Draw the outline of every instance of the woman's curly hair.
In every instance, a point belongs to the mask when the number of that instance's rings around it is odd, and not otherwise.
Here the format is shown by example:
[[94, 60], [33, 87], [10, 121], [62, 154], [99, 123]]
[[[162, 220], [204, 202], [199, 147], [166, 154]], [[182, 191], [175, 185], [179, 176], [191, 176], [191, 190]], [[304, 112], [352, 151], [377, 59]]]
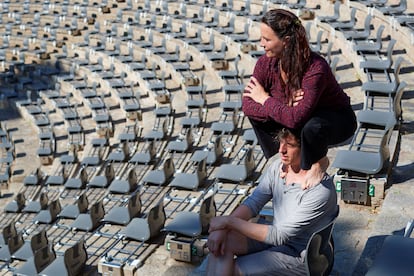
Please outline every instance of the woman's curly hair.
[[311, 48], [310, 49], [306, 31], [298, 17], [289, 11], [281, 9], [274, 9], [267, 12], [262, 19], [262, 22], [271, 28], [280, 39], [286, 38], [286, 46], [280, 58], [280, 66], [286, 74], [288, 79], [286, 84], [291, 94], [292, 93], [301, 88], [301, 84], [304, 73], [307, 69], [310, 63]]

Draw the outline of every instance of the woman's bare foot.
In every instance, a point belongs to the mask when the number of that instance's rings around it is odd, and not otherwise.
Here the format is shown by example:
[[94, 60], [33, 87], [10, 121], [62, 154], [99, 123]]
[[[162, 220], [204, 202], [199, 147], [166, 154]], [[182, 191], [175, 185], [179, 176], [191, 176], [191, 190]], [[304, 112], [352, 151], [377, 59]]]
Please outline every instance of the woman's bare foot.
[[329, 157], [325, 156], [312, 165], [312, 167], [306, 172], [305, 181], [302, 186], [303, 189], [308, 189], [320, 183], [325, 174], [327, 169], [329, 165]]

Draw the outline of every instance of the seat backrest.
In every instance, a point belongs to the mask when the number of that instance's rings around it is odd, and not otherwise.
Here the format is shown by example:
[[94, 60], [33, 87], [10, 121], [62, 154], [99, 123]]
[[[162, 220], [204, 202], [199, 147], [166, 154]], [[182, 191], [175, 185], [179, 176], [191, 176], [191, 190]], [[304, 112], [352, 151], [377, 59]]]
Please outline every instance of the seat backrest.
[[24, 240], [21, 232], [20, 232], [15, 235], [9, 238], [8, 241], [8, 246], [10, 254], [13, 255], [17, 250], [23, 246], [24, 242]]
[[338, 18], [340, 17], [340, 9], [342, 2], [338, 0], [336, 2], [335, 0], [334, 9], [334, 16]]
[[78, 207], [79, 213], [85, 213], [87, 212], [89, 203], [88, 200], [86, 193], [83, 193], [77, 198], [76, 203]]
[[365, 18], [364, 25], [364, 32], [368, 33], [369, 34], [371, 29], [371, 25], [372, 17], [373, 16], [369, 15]]
[[53, 247], [49, 246], [44, 246], [38, 250], [34, 251], [34, 262], [36, 270], [37, 274], [38, 273], [44, 270], [56, 257], [56, 255], [53, 249]]
[[401, 82], [398, 87], [395, 95], [394, 98], [393, 107], [394, 105], [394, 113], [397, 121], [398, 120], [402, 120], [402, 109], [401, 102], [403, 94], [407, 85], [407, 83], [405, 82]]
[[48, 208], [51, 216], [52, 221], [54, 221], [57, 217], [58, 215], [61, 211], [61, 205], [59, 199], [56, 199], [51, 202]]
[[160, 233], [160, 231], [164, 226], [166, 218], [165, 212], [164, 209], [163, 200], [161, 200], [158, 204], [151, 208], [149, 212], [147, 217], [148, 225], [150, 229], [150, 237], [153, 237]]
[[99, 202], [94, 203], [91, 208], [90, 214], [92, 222], [92, 228], [94, 229], [100, 222], [104, 217], [105, 216], [105, 212], [102, 201], [97, 201]]
[[382, 35], [385, 28], [386, 27], [382, 24], [378, 27], [376, 35], [376, 42], [381, 44], [382, 46]]
[[84, 189], [85, 188], [88, 181], [88, 176], [86, 168], [81, 168], [80, 172], [79, 173], [79, 179], [80, 177], [82, 187], [80, 187], [80, 189]]
[[206, 158], [202, 159], [197, 165], [197, 174], [199, 181], [203, 181], [207, 176], [206, 165]]
[[2, 236], [3, 240], [1, 242], [0, 240], [0, 245], [5, 245], [7, 244], [10, 237], [17, 235], [17, 231], [15, 226], [15, 222], [13, 221], [11, 221], [8, 225], [3, 228], [2, 232]]
[[355, 26], [356, 18], [356, 13], [357, 9], [354, 7], [352, 7], [350, 14], [350, 22], [352, 22]]
[[246, 169], [247, 177], [252, 173], [255, 167], [254, 157], [253, 152], [253, 148], [249, 147], [246, 153], [246, 155], [244, 160], [244, 164]]
[[129, 198], [128, 203], [128, 211], [131, 218], [138, 216], [140, 214], [142, 205], [139, 193], [135, 193]]
[[41, 231], [34, 235], [32, 237], [30, 241], [31, 248], [33, 253], [49, 244], [46, 232], [43, 228]]
[[82, 240], [77, 243], [76, 243], [71, 247], [66, 250], [64, 254], [64, 260], [65, 266], [67, 269], [68, 275], [81, 275], [81, 273], [84, 268], [85, 267], [88, 256], [85, 246], [84, 241]]
[[199, 212], [202, 229], [202, 233], [207, 233], [209, 226], [210, 220], [214, 217], [216, 216], [216, 207], [214, 199], [214, 194], [213, 194], [205, 198], [201, 204], [200, 210]]
[[49, 200], [48, 197], [47, 192], [42, 192], [40, 195], [39, 199], [39, 203], [42, 210], [47, 208], [48, 204], [49, 204]]
[[400, 56], [399, 56], [394, 63], [393, 73], [394, 77], [394, 79], [395, 83], [400, 84], [400, 80], [399, 76], [403, 62], [404, 62], [404, 58]]
[[17, 204], [18, 208], [18, 210], [22, 210], [22, 209], [25, 204], [26, 200], [25, 196], [23, 192], [21, 192], [16, 195], [15, 199], [14, 199]]
[[[306, 248], [306, 252], [305, 261], [307, 269], [307, 276], [328, 276], [331, 272], [334, 260], [334, 247], [332, 237], [332, 233], [334, 225], [337, 215], [331, 222], [312, 234], [310, 238]], [[338, 211], [339, 213], [339, 206]]]
[[137, 180], [138, 182], [137, 175], [134, 168], [131, 168], [128, 173], [128, 181], [130, 188], [130, 192], [131, 190], [131, 189], [137, 185]]
[[107, 183], [109, 183], [113, 180], [115, 176], [115, 172], [112, 164], [111, 163], [107, 163], [109, 164], [106, 164], [105, 169], [105, 176], [107, 180]]
[[163, 165], [163, 169], [165, 177], [165, 179], [168, 179], [173, 176], [175, 172], [175, 168], [174, 163], [172, 158], [167, 158], [164, 163]]
[[222, 142], [222, 136], [220, 135], [218, 136], [217, 136], [214, 142], [214, 150], [216, 158], [217, 158], [223, 155], [224, 151], [223, 145]]

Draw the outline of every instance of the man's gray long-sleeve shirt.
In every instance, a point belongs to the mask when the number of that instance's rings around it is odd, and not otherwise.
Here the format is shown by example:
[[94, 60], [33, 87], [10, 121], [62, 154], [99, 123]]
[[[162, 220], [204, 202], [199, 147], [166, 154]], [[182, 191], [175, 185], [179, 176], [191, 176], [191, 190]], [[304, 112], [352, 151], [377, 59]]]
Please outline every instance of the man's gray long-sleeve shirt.
[[269, 200], [272, 200], [274, 215], [273, 222], [269, 227], [265, 243], [276, 245], [285, 245], [295, 249], [299, 256], [305, 248], [312, 233], [313, 233], [329, 223], [337, 214], [337, 197], [334, 185], [332, 179], [327, 174], [319, 184], [309, 189], [303, 190], [300, 184], [294, 184], [286, 185], [284, 179], [280, 179], [280, 160], [276, 160], [273, 164], [270, 165], [259, 184], [254, 191], [242, 204], [247, 206], [255, 217]]

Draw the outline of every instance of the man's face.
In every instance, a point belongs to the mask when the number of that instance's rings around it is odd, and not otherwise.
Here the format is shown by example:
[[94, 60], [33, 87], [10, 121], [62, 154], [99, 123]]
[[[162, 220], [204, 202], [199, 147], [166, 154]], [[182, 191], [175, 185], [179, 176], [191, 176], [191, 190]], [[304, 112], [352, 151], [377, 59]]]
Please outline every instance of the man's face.
[[285, 138], [281, 139], [280, 140], [279, 152], [280, 154], [281, 162], [285, 165], [295, 166], [300, 165], [300, 153], [301, 151], [300, 146], [295, 138], [291, 135], [290, 135]]
[[285, 41], [284, 40], [279, 38], [273, 30], [267, 24], [261, 23], [260, 26], [261, 35], [260, 46], [263, 47], [267, 57], [274, 57], [278, 58], [280, 57], [282, 52], [285, 45]]

